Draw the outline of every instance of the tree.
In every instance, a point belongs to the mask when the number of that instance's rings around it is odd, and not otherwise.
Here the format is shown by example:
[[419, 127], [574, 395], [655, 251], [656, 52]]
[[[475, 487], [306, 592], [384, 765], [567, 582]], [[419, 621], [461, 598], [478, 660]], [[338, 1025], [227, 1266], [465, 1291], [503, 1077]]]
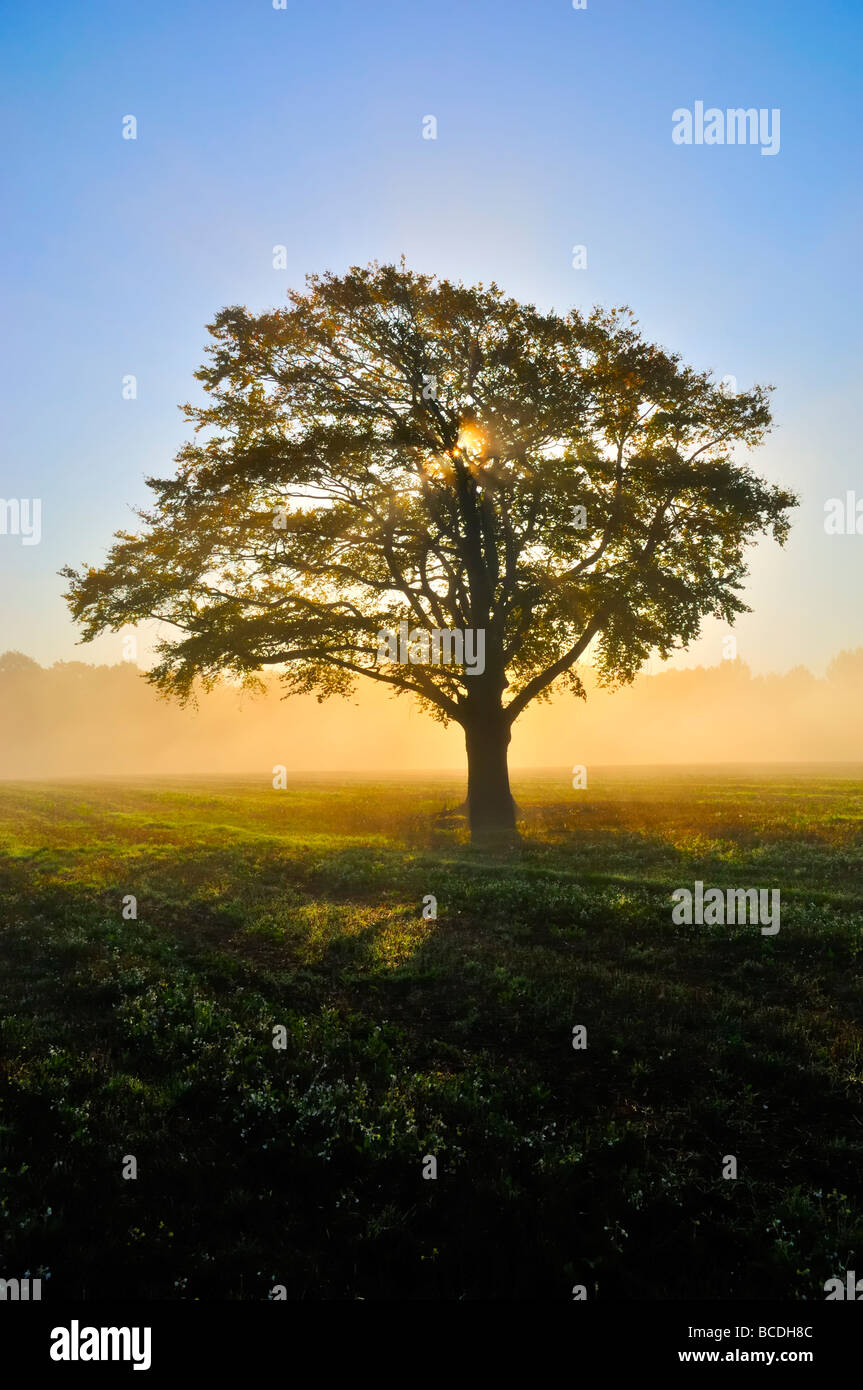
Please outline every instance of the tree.
[[[664, 657], [696, 636], [705, 614], [731, 621], [742, 611], [745, 548], [768, 529], [783, 544], [795, 496], [756, 477], [734, 452], [760, 443], [769, 427], [768, 387], [732, 394], [642, 337], [629, 309], [548, 314], [504, 296], [496, 285], [470, 287], [376, 263], [341, 276], [313, 276], [282, 310], [253, 315], [242, 307], [224, 308], [210, 327], [209, 362], [197, 372], [208, 400], [183, 407], [197, 437], [178, 453], [176, 477], [147, 480], [157, 497], [140, 535], [120, 532], [103, 568], [64, 569], [71, 609], [85, 640], [146, 618], [172, 626], [147, 677], [163, 692], [186, 700], [227, 673], [254, 685], [264, 666], [279, 666], [288, 692], [346, 695], [360, 675], [414, 696], [434, 718], [462, 726], [467, 748], [469, 821], [474, 835], [516, 828], [506, 760], [512, 725], [529, 703], [564, 685], [583, 697], [576, 666], [587, 650], [606, 684], [629, 683], [652, 650]], [[401, 663], [382, 637], [405, 622], [422, 657], [421, 630], [485, 633], [484, 671], [438, 662]]]

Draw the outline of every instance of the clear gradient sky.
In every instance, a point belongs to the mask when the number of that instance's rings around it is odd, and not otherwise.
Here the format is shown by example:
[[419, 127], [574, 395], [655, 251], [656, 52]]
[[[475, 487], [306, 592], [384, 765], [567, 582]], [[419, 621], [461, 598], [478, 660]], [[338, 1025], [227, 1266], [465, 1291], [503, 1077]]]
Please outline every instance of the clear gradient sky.
[[[4, 284], [2, 498], [42, 498], [42, 541], [34, 547], [0, 535], [0, 651], [16, 647], [46, 665], [57, 659], [121, 660], [119, 637], [78, 648], [56, 572], [63, 563], [101, 562], [114, 530], [134, 524], [128, 507], [146, 502], [145, 476], [166, 474], [187, 430], [176, 405], [200, 392], [192, 374], [203, 359], [205, 325], [223, 304], [274, 307], [307, 273], [405, 256], [412, 267], [470, 281], [494, 279], [508, 292], [546, 308], [629, 303], [649, 337], [720, 376], [775, 383], [776, 434], [752, 459], [759, 470], [804, 496], [787, 549], [766, 542], [754, 557], [748, 599], [755, 611], [737, 626], [739, 655], [758, 672], [804, 664], [819, 674], [838, 649], [863, 645], [863, 536], [825, 536], [824, 501], [854, 488], [862, 499], [861, 167], [863, 10], [860, 0], [725, 0], [592, 0], [578, 12], [568, 0], [291, 0], [279, 11], [267, 0], [93, 0], [47, 5], [5, 1], [1, 9], [4, 216], [0, 233]], [[782, 148], [771, 158], [755, 147], [675, 145], [671, 112], [700, 100], [707, 106], [780, 108]], [[713, 624], [684, 661], [714, 664], [721, 656], [721, 631]], [[571, 268], [574, 244], [587, 246], [588, 269]], [[122, 400], [122, 378], [137, 376], [137, 400]], [[422, 139], [423, 116], [438, 120], [438, 139]], [[122, 120], [137, 117], [138, 140], [122, 139]], [[276, 244], [287, 247], [287, 270], [272, 269]]]

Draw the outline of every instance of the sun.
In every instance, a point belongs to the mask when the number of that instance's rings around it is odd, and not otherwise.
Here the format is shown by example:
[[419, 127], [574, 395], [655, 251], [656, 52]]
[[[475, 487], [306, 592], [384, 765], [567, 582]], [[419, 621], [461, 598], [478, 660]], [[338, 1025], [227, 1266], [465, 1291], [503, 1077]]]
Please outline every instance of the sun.
[[480, 429], [473, 425], [466, 425], [461, 428], [458, 437], [458, 448], [466, 452], [483, 452], [486, 446], [486, 438]]

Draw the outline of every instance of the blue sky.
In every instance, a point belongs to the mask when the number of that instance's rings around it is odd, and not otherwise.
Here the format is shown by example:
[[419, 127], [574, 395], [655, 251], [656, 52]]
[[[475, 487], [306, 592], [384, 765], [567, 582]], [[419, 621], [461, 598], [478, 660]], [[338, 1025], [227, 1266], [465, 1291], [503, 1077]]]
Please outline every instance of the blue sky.
[[[784, 551], [766, 543], [754, 557], [748, 598], [755, 611], [737, 627], [739, 654], [760, 672], [804, 664], [819, 672], [840, 648], [863, 645], [862, 536], [825, 536], [825, 499], [863, 486], [861, 459], [861, 49], [863, 6], [768, 0], [694, 6], [690, 0], [593, 0], [580, 12], [567, 0], [336, 1], [204, 0], [118, 4], [93, 1], [55, 6], [5, 5], [0, 12], [4, 78], [0, 92], [6, 213], [0, 234], [4, 287], [2, 497], [41, 497], [43, 538], [37, 547], [0, 535], [0, 651], [17, 647], [45, 664], [57, 659], [120, 660], [119, 637], [78, 648], [56, 573], [61, 564], [101, 561], [114, 530], [134, 523], [128, 507], [146, 502], [145, 476], [167, 474], [186, 430], [177, 405], [200, 391], [192, 374], [203, 359], [205, 325], [224, 303], [277, 306], [307, 272], [405, 256], [412, 267], [468, 280], [496, 280], [507, 292], [547, 307], [630, 304], [648, 336], [717, 374], [775, 383], [776, 433], [753, 460], [760, 471], [802, 492], [792, 540]], [[773, 158], [750, 146], [677, 146], [671, 139], [673, 110], [704, 105], [780, 109], [781, 149]], [[685, 661], [717, 662], [723, 633], [712, 625]], [[121, 139], [124, 115], [138, 119], [138, 140]], [[571, 268], [574, 244], [587, 246], [587, 270]], [[121, 399], [126, 374], [137, 376], [137, 400]], [[287, 247], [287, 270], [273, 270], [272, 247]], [[437, 117], [438, 139], [422, 139], [422, 119]]]

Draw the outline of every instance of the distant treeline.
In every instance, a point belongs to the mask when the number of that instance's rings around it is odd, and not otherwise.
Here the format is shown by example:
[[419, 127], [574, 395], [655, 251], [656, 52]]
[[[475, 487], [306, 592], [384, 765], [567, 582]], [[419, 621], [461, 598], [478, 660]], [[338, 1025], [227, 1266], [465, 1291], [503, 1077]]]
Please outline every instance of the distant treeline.
[[[404, 770], [459, 767], [464, 760], [460, 729], [439, 727], [405, 698], [395, 699], [369, 682], [361, 683], [352, 701], [333, 700], [320, 705], [312, 696], [279, 700], [276, 676], [267, 695], [256, 698], [226, 683], [201, 698], [197, 710], [160, 699], [135, 665], [95, 666], [80, 662], [60, 662], [47, 669], [18, 652], [0, 656], [0, 777], [17, 779], [116, 774], [258, 772], [269, 777], [275, 764], [296, 771]], [[512, 766], [558, 766], [595, 763], [863, 761], [863, 647], [837, 656], [822, 680], [800, 666], [783, 675], [754, 676], [742, 661], [724, 661], [715, 667], [665, 671], [614, 692], [597, 689], [588, 671], [582, 673], [589, 694], [585, 702], [567, 695], [531, 709], [516, 726], [511, 753]]]

